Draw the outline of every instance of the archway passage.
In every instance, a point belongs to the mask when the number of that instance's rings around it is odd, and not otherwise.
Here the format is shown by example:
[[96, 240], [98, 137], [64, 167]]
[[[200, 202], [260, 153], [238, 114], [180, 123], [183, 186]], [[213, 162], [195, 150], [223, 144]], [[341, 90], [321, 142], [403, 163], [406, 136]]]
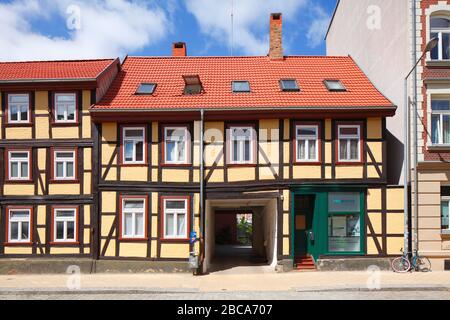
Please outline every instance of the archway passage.
[[256, 199], [254, 200], [216, 200], [208, 201], [207, 208], [207, 216], [210, 222], [207, 237], [207, 259], [210, 263], [208, 267], [209, 272], [227, 271], [232, 272], [237, 272], [241, 271], [250, 272], [266, 272], [270, 270], [271, 266], [276, 260], [276, 236], [277, 208], [275, 199]]

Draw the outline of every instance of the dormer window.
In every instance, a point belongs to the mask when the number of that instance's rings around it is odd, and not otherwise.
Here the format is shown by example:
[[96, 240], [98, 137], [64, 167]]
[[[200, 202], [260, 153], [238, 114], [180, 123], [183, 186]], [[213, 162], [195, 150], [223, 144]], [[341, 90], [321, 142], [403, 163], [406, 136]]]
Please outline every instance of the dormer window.
[[282, 91], [289, 92], [300, 91], [296, 80], [292, 79], [284, 79], [280, 80], [280, 86]]
[[232, 89], [234, 93], [251, 92], [250, 87], [250, 85], [248, 81], [233, 81], [232, 84]]
[[138, 88], [136, 92], [136, 94], [141, 95], [152, 95], [154, 92], [156, 88], [156, 83], [141, 83]]
[[198, 75], [184, 75], [183, 77], [185, 84], [184, 94], [187, 95], [199, 94], [203, 92], [203, 86]]
[[326, 87], [329, 91], [335, 92], [339, 92], [346, 91], [346, 89], [340, 80], [325, 80], [324, 83]]

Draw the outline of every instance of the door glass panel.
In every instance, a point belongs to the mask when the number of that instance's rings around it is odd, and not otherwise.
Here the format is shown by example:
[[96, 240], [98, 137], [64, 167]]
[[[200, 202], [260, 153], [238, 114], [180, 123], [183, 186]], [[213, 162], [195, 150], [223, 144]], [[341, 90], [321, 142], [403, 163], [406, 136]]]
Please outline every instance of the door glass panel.
[[329, 212], [360, 212], [360, 193], [329, 193], [328, 200]]
[[357, 215], [332, 215], [328, 217], [328, 252], [360, 252], [360, 218], [359, 214]]

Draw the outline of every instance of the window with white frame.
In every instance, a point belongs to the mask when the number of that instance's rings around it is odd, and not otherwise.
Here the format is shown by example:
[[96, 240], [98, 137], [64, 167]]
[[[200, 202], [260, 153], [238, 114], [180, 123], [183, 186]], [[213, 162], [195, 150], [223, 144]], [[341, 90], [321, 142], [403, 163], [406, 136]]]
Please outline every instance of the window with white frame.
[[30, 115], [29, 94], [8, 94], [8, 123], [29, 123], [30, 119]]
[[164, 239], [184, 239], [188, 238], [187, 229], [188, 210], [187, 209], [187, 199], [164, 199]]
[[145, 225], [146, 221], [145, 214], [145, 203], [145, 199], [133, 198], [124, 198], [122, 201], [122, 238], [128, 238], [130, 239], [137, 238], [141, 239], [145, 237]]
[[319, 129], [317, 125], [296, 125], [296, 160], [299, 162], [311, 162], [318, 161], [318, 131]]
[[439, 39], [438, 45], [432, 49], [431, 54], [431, 60], [450, 60], [450, 18], [443, 16], [434, 16], [436, 17], [431, 17], [430, 22], [430, 27], [431, 31], [430, 35], [430, 39], [437, 38]]
[[165, 145], [165, 163], [172, 164], [184, 164], [188, 162], [188, 148], [189, 144], [188, 131], [186, 127], [164, 127]]
[[71, 180], [75, 179], [75, 151], [60, 151], [56, 150], [54, 153], [54, 174], [55, 180]]
[[9, 151], [8, 154], [9, 180], [30, 180], [30, 151]]
[[8, 212], [8, 242], [13, 243], [30, 242], [31, 224], [31, 209], [9, 209]]
[[450, 144], [450, 100], [432, 98], [431, 105], [431, 139], [433, 145], [441, 145]]
[[76, 108], [77, 110], [76, 103], [76, 93], [55, 93], [55, 122], [60, 123], [73, 123], [77, 121]]
[[232, 164], [249, 164], [253, 163], [254, 133], [254, 129], [251, 127], [232, 127], [229, 129], [230, 141], [230, 158]]
[[145, 152], [144, 148], [145, 142], [144, 144], [145, 138], [145, 129], [141, 127], [132, 128], [128, 127], [123, 129], [123, 164], [141, 164], [145, 162], [144, 157]]
[[338, 139], [339, 161], [351, 162], [355, 162], [360, 161], [361, 157], [360, 150], [361, 127], [358, 125], [338, 125]]
[[450, 198], [450, 186], [441, 186], [441, 230], [448, 232], [450, 232], [449, 214]]
[[58, 208], [54, 210], [54, 242], [75, 242], [77, 238], [77, 212], [76, 208]]

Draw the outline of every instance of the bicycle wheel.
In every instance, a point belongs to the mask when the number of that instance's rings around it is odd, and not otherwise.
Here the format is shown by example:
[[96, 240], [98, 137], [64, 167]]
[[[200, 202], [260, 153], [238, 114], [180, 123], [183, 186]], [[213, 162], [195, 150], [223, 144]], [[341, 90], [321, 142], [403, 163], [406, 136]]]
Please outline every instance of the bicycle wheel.
[[428, 272], [431, 271], [431, 263], [429, 259], [425, 257], [419, 257], [416, 263], [418, 271], [424, 272]]
[[399, 273], [405, 273], [409, 271], [411, 267], [409, 260], [404, 257], [397, 257], [399, 258], [395, 258], [391, 263], [392, 270]]

